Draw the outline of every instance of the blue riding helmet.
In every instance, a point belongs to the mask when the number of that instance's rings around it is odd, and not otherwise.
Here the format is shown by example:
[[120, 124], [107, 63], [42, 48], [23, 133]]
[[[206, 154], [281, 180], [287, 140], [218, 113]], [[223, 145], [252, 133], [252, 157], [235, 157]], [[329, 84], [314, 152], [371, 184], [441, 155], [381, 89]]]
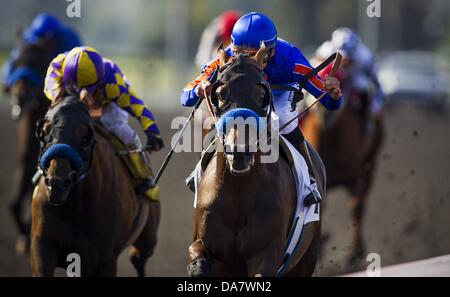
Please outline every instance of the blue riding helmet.
[[277, 40], [277, 31], [275, 26], [269, 17], [260, 13], [252, 12], [241, 17], [234, 26], [231, 37], [233, 47], [247, 49], [259, 49], [263, 41], [268, 49], [275, 47]]
[[335, 30], [332, 34], [331, 41], [335, 48], [341, 51], [344, 57], [351, 58], [353, 57], [361, 38], [357, 35], [354, 31], [346, 27], [342, 27]]
[[50, 38], [54, 37], [56, 33], [60, 26], [59, 20], [54, 16], [47, 13], [41, 13], [34, 18], [30, 26], [24, 31], [23, 36], [24, 41], [28, 43], [32, 44], [36, 42], [42, 38]]

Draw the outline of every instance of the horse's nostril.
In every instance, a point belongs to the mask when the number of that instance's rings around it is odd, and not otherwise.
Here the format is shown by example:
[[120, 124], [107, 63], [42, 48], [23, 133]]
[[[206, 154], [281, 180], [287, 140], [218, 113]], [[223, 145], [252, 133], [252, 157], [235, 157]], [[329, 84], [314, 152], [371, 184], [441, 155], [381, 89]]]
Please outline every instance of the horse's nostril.
[[50, 184], [50, 179], [47, 177], [45, 177], [44, 181], [47, 186], [51, 185]]

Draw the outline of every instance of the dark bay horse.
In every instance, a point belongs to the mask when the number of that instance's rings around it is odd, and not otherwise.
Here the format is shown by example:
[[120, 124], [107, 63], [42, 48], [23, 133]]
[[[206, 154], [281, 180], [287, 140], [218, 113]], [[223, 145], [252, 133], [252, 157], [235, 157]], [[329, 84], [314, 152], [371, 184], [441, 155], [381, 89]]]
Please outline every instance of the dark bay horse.
[[49, 105], [49, 100], [45, 98], [43, 91], [44, 79], [51, 57], [48, 50], [38, 45], [21, 45], [18, 56], [13, 64], [14, 74], [14, 79], [11, 85], [6, 90], [11, 96], [11, 115], [13, 119], [17, 121], [16, 162], [16, 168], [12, 188], [12, 196], [9, 206], [20, 235], [17, 247], [18, 252], [28, 252], [28, 244], [23, 245], [28, 240], [30, 228], [29, 214], [23, 210], [29, 210], [25, 203], [30, 203], [32, 188], [32, 184], [31, 180], [36, 169], [36, 163], [39, 151], [39, 143], [35, 136], [35, 132], [36, 122], [43, 117]]
[[[327, 191], [342, 185], [350, 194], [350, 199], [348, 205], [351, 215], [352, 224], [351, 231], [351, 241], [352, 247], [348, 259], [352, 267], [364, 256], [365, 248], [362, 231], [363, 217], [368, 194], [371, 188], [377, 159], [384, 137], [383, 123], [381, 119], [374, 121], [371, 133], [365, 132], [369, 114], [369, 92], [354, 92], [342, 72], [336, 74], [341, 78], [344, 102], [339, 111], [330, 112], [319, 109], [308, 115], [300, 124], [307, 140], [310, 134], [317, 143], [319, 153], [322, 158], [327, 169]], [[318, 121], [319, 117], [323, 119]]]
[[65, 97], [52, 105], [38, 128], [39, 137], [43, 143], [45, 148], [40, 159], [40, 165], [44, 172], [34, 193], [32, 203], [31, 256], [32, 275], [37, 276], [52, 276], [56, 267], [67, 267], [66, 256], [76, 252], [81, 258], [81, 276], [116, 276], [118, 256], [129, 244], [133, 244], [130, 254], [130, 258], [140, 277], [145, 275], [144, 267], [147, 260], [152, 254], [156, 243], [156, 235], [160, 217], [160, 204], [136, 195], [129, 173], [110, 142], [94, 131], [94, 122], [85, 104], [75, 97]]
[[[270, 163], [260, 162], [263, 154], [260, 149], [250, 153], [251, 142], [245, 142], [243, 151], [236, 150], [236, 139], [242, 131], [235, 127], [224, 135], [224, 144], [219, 140], [217, 149], [203, 173], [199, 186], [194, 221], [194, 238], [188, 252], [189, 261], [188, 272], [189, 276], [274, 276], [283, 262], [285, 246], [294, 215], [296, 200], [296, 189], [294, 177], [287, 161], [281, 157]], [[271, 100], [270, 89], [265, 83], [262, 67], [268, 53], [266, 49], [261, 48], [255, 56], [239, 55], [227, 62], [223, 49], [219, 50], [221, 65], [225, 65], [219, 72], [219, 78], [212, 88], [210, 102], [215, 108], [215, 113], [222, 118], [231, 111], [242, 110], [264, 118]], [[294, 276], [310, 276], [314, 271], [320, 238], [320, 221], [305, 224], [303, 240], [308, 243], [304, 245], [297, 262], [283, 275]], [[319, 175], [319, 191], [325, 195], [325, 171], [319, 156], [315, 151], [311, 151], [314, 165]], [[224, 152], [223, 146], [230, 148]]]

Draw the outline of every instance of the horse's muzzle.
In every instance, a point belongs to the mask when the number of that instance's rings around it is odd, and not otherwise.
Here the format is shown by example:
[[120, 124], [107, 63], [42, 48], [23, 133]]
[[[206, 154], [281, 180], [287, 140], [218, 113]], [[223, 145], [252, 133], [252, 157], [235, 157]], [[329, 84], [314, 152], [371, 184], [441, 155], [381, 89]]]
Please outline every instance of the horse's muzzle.
[[225, 148], [225, 155], [227, 162], [229, 166], [230, 173], [234, 175], [243, 175], [249, 172], [251, 168], [255, 162], [255, 152], [251, 151], [248, 145], [227, 145]]
[[59, 206], [63, 204], [67, 201], [68, 195], [74, 183], [71, 177], [66, 178], [54, 177], [46, 177], [45, 180], [47, 198], [49, 203], [54, 206]]

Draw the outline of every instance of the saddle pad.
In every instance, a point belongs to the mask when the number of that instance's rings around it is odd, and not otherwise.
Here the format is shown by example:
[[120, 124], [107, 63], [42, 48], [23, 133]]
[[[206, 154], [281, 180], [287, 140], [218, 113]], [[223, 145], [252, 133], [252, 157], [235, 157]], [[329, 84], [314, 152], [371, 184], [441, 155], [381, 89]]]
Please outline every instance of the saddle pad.
[[[147, 170], [147, 168], [137, 167], [136, 164], [138, 163], [132, 158], [136, 158], [136, 154], [119, 154], [119, 152], [127, 151], [128, 149], [126, 145], [118, 138], [112, 133], [105, 128], [100, 122], [96, 121], [95, 126], [95, 131], [105, 138], [112, 144], [121, 160], [122, 160], [129, 173], [132, 178], [132, 183], [134, 188], [138, 187], [142, 182], [141, 175], [143, 170]], [[150, 189], [145, 192], [145, 196], [146, 196], [152, 200], [157, 201], [159, 200], [159, 187], [157, 186]], [[153, 176], [153, 172], [149, 173]]]
[[[96, 121], [95, 124], [95, 131], [105, 138], [112, 144], [115, 149], [117, 153], [119, 152], [128, 150], [128, 149], [123, 142], [112, 133], [105, 128], [100, 122]], [[133, 169], [133, 165], [131, 160], [128, 154], [117, 154], [120, 156], [121, 160], [125, 163], [126, 167], [131, 175], [135, 177], [135, 173]]]
[[[294, 162], [294, 166], [291, 168], [295, 179], [297, 192], [297, 199], [295, 213], [291, 228], [286, 245], [284, 253], [285, 253], [285, 261], [278, 271], [279, 272], [283, 271], [284, 266], [288, 263], [295, 254], [301, 244], [304, 225], [311, 222], [320, 220], [320, 205], [313, 204], [307, 208], [304, 204], [304, 199], [307, 195], [306, 194], [313, 193], [318, 194], [317, 188], [315, 184], [311, 185], [309, 177], [307, 165], [303, 157], [293, 145], [282, 136], [279, 138], [285, 143], [293, 157]], [[316, 213], [316, 206], [318, 210]]]

